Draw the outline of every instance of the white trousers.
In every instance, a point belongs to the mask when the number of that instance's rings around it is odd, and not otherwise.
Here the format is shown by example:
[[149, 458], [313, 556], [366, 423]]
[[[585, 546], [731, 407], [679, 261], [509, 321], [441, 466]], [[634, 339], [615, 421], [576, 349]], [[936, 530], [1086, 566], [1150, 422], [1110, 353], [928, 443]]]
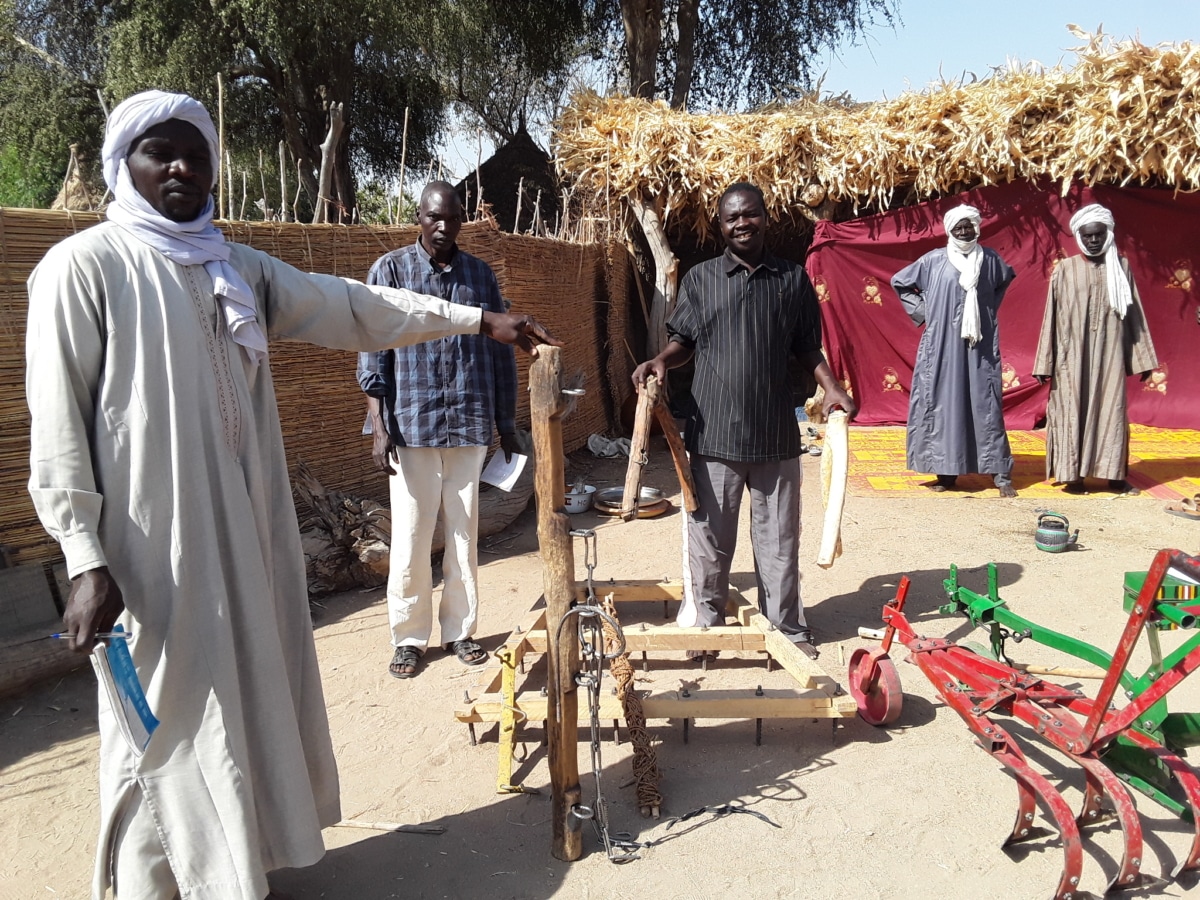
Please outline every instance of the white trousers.
[[432, 540], [440, 507], [444, 530], [443, 585], [438, 614], [441, 643], [447, 644], [473, 636], [477, 621], [477, 546], [479, 479], [487, 449], [484, 445], [453, 448], [399, 448], [395, 474], [389, 478], [392, 522], [390, 561], [387, 596], [393, 646], [428, 647], [433, 625], [433, 586], [431, 558]]

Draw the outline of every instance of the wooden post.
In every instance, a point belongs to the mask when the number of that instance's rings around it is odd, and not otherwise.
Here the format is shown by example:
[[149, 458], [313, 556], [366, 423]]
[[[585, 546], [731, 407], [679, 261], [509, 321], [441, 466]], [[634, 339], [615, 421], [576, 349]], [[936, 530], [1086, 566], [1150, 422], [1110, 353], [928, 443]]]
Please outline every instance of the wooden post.
[[281, 199], [279, 214], [279, 222], [289, 222], [287, 194], [288, 194], [287, 183], [287, 156], [285, 142], [281, 140], [279, 143], [279, 171], [280, 177]]
[[224, 107], [224, 93], [222, 72], [217, 72], [218, 101], [218, 167], [217, 176], [218, 184], [217, 219], [227, 219], [225, 197], [225, 171], [223, 165], [225, 154]]
[[564, 509], [565, 478], [561, 420], [565, 407], [562, 392], [562, 361], [560, 348], [541, 346], [530, 368], [530, 403], [536, 468], [535, 491], [537, 502], [539, 547], [542, 559], [546, 614], [548, 675], [547, 754], [552, 790], [552, 854], [560, 860], [573, 861], [582, 856], [581, 822], [572, 815], [572, 809], [582, 801], [578, 762], [578, 696], [575, 680], [580, 668], [576, 623], [569, 621], [556, 642], [560, 624], [576, 597], [574, 558], [569, 518]]

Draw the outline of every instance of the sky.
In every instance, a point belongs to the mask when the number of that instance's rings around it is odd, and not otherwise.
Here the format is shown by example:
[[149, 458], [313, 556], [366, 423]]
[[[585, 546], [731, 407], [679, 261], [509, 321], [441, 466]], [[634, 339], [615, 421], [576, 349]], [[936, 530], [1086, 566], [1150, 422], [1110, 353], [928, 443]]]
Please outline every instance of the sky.
[[884, 26], [873, 27], [857, 45], [826, 53], [821, 66], [826, 73], [821, 90], [835, 94], [847, 92], [856, 100], [869, 101], [892, 98], [907, 90], [920, 90], [941, 78], [970, 80], [970, 72], [982, 78], [1011, 58], [1024, 63], [1036, 61], [1048, 66], [1062, 62], [1068, 69], [1075, 61], [1071, 48], [1083, 44], [1066, 29], [1070, 22], [1093, 33], [1103, 24], [1103, 32], [1119, 39], [1136, 37], [1146, 44], [1188, 41], [1200, 43], [1200, 3], [1195, 0], [1087, 0], [1000, 0], [994, 3], [967, 3], [959, 0], [898, 0], [901, 23], [893, 30]]

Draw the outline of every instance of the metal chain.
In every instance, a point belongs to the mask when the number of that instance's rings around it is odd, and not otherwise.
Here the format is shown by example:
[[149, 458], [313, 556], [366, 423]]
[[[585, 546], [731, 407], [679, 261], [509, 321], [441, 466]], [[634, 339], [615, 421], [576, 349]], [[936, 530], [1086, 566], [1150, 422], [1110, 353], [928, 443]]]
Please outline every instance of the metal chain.
[[[626, 641], [620, 624], [601, 609], [595, 594], [593, 574], [598, 561], [596, 533], [591, 529], [570, 531], [571, 536], [583, 539], [585, 554], [587, 603], [573, 606], [560, 622], [559, 633], [570, 616], [576, 616], [583, 666], [576, 677], [576, 684], [587, 691], [591, 733], [590, 750], [596, 793], [593, 807], [579, 805], [571, 811], [579, 819], [590, 819], [610, 861], [621, 864], [639, 858], [639, 844], [626, 833], [613, 834], [609, 829], [606, 803], [602, 788], [601, 732], [600, 711], [601, 684], [606, 661], [620, 657], [625, 651]], [[605, 652], [604, 623], [611, 627], [619, 645], [611, 652]]]
[[[600, 691], [605, 662], [619, 657], [626, 652], [626, 639], [621, 625], [600, 607], [594, 589], [593, 574], [598, 562], [596, 532], [591, 529], [570, 531], [570, 536], [584, 539], [587, 603], [573, 606], [559, 623], [558, 638], [568, 618], [576, 615], [579, 640], [584, 664], [576, 678], [576, 685], [587, 690], [591, 732], [591, 759], [596, 789], [596, 797], [592, 808], [579, 803], [570, 812], [580, 821], [590, 819], [610, 861], [620, 864], [641, 858], [638, 850], [650, 848], [687, 833], [708, 822], [698, 822], [679, 832], [645, 842], [636, 841], [627, 831], [614, 833], [609, 830], [606, 805], [601, 782], [602, 762], [601, 758]], [[737, 802], [715, 807], [700, 807], [670, 821], [667, 825], [668, 832], [676, 823], [690, 820], [704, 813], [709, 813], [714, 821], [734, 813], [750, 814], [776, 828], [781, 827], [761, 813], [746, 808]], [[618, 645], [612, 652], [605, 653], [604, 623], [610, 624]]]

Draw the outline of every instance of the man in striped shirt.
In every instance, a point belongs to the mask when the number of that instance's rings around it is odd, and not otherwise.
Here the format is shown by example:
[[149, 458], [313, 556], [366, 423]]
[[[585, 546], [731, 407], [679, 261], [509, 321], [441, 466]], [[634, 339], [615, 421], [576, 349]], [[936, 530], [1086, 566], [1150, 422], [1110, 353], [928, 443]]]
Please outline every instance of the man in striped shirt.
[[840, 406], [853, 418], [858, 407], [836, 379], [821, 353], [821, 327], [815, 291], [803, 267], [770, 254], [764, 246], [768, 222], [762, 191], [744, 181], [728, 187], [718, 203], [718, 222], [726, 247], [724, 255], [695, 266], [682, 279], [677, 306], [667, 325], [669, 343], [658, 356], [638, 366], [632, 378], [640, 388], [651, 373], [664, 382], [667, 370], [694, 358], [693, 407], [687, 418], [686, 440], [699, 508], [686, 518], [684, 536], [685, 595], [677, 623], [683, 626], [723, 625], [730, 568], [736, 545], [741, 499], [747, 487], [751, 497], [751, 531], [760, 608], [770, 621], [812, 658], [817, 658], [816, 640], [806, 620], [799, 590], [798, 553], [800, 532], [801, 442], [787, 363], [793, 356], [824, 390], [824, 411]]
[[[443, 586], [438, 615], [442, 642], [465, 666], [483, 663], [487, 654], [472, 638], [477, 622], [477, 546], [479, 475], [495, 427], [507, 458], [518, 451], [515, 418], [517, 375], [513, 349], [476, 335], [459, 335], [394, 350], [359, 355], [358, 379], [367, 396], [375, 465], [389, 476], [392, 522], [390, 562], [387, 597], [394, 652], [388, 671], [396, 678], [414, 677], [431, 636], [433, 621], [431, 549], [435, 524], [441, 509], [446, 540], [443, 562]], [[436, 181], [425, 186], [418, 209], [419, 242], [384, 255], [372, 266], [367, 283], [406, 288], [459, 304], [496, 312], [506, 312], [496, 279], [488, 264], [456, 247], [463, 211], [458, 195], [448, 182]]]

